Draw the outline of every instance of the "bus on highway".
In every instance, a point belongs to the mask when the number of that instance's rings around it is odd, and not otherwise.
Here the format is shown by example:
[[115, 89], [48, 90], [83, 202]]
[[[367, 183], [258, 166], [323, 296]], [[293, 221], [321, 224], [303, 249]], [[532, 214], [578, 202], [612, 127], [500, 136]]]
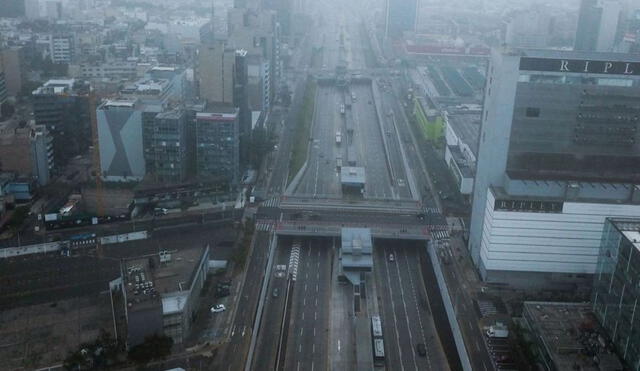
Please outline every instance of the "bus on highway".
[[375, 338], [374, 340], [373, 338], [373, 351], [374, 365], [380, 367], [380, 366], [384, 366], [385, 357], [384, 344], [383, 339], [379, 338]]
[[374, 365], [379, 366], [384, 366], [385, 356], [383, 336], [382, 327], [380, 316], [371, 316], [371, 327], [372, 341], [373, 351]]

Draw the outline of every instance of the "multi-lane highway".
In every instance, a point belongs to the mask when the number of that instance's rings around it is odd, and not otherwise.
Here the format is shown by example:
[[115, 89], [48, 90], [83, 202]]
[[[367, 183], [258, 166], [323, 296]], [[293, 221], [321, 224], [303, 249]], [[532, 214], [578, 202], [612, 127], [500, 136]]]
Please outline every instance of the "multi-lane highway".
[[284, 363], [286, 370], [304, 371], [327, 370], [327, 365], [331, 276], [331, 264], [333, 251], [331, 239], [309, 239], [303, 241], [299, 255], [297, 278], [291, 294], [291, 320], [289, 325]]
[[[381, 310], [385, 345], [386, 362], [388, 369], [401, 370], [449, 370], [448, 363], [434, 324], [429, 301], [429, 296], [424, 286], [419, 264], [418, 249], [415, 245], [392, 240], [379, 242], [378, 240], [374, 250], [374, 273]], [[419, 343], [425, 344], [426, 353], [423, 357], [416, 350]], [[393, 254], [393, 262], [389, 256]]]

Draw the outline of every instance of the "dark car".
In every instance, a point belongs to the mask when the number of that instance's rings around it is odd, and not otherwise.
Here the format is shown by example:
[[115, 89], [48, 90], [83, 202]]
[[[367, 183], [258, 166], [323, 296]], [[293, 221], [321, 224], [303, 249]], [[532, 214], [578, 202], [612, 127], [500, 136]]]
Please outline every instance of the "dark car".
[[280, 297], [279, 296], [279, 290], [280, 289], [276, 288], [273, 290], [273, 294], [272, 294], [274, 298]]
[[424, 343], [418, 343], [416, 347], [417, 353], [421, 356], [426, 356], [426, 347]]

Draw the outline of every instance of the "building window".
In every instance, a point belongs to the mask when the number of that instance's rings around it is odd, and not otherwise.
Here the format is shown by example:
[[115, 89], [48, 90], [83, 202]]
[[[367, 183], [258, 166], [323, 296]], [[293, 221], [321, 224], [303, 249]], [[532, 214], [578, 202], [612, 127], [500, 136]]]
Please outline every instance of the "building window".
[[527, 107], [526, 110], [526, 117], [539, 117], [540, 115], [540, 108], [534, 107]]

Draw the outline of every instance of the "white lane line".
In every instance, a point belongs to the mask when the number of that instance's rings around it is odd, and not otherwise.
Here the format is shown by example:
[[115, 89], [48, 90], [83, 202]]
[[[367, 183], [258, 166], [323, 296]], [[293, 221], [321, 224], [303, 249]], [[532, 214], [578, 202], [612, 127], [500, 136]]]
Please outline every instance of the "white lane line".
[[304, 312], [302, 312], [302, 320], [304, 320]]
[[[403, 357], [402, 356], [402, 350], [400, 346], [399, 336], [399, 332], [397, 324], [397, 317], [395, 311], [395, 304], [393, 298], [393, 296], [390, 291], [389, 295], [391, 302], [391, 307], [393, 316], [397, 347], [400, 361], [401, 370], [405, 371], [404, 370], [404, 365], [402, 362]], [[385, 248], [384, 251], [384, 255], [382, 259], [383, 263], [382, 265], [385, 267], [385, 271], [387, 279], [387, 288], [391, 291], [391, 282], [387, 263], [386, 258], [388, 255]]]
[[306, 298], [303, 298], [303, 306], [307, 305], [306, 304]]
[[318, 284], [316, 284], [316, 292], [318, 292]]
[[305, 282], [304, 291], [307, 291], [307, 285]]
[[315, 344], [313, 344], [312, 347], [312, 353], [315, 353]]
[[[404, 311], [404, 317], [406, 321], [409, 335], [410, 343], [414, 344], [412, 331], [411, 330], [411, 325], [409, 322], [409, 318], [407, 308], [407, 303], [406, 305], [404, 290], [401, 276], [400, 275], [399, 264], [395, 264], [398, 276], [398, 280], [400, 288], [400, 292], [402, 300], [402, 303]], [[415, 354], [412, 350], [410, 353], [416, 370], [419, 370], [415, 356]], [[430, 365], [429, 363], [429, 368], [431, 368]], [[397, 250], [396, 255], [397, 257]]]
[[302, 345], [301, 343], [299, 346], [299, 353], [301, 353]]
[[297, 365], [297, 371], [301, 370], [300, 369], [300, 363], [298, 360]]
[[305, 328], [301, 328], [300, 331], [300, 336], [303, 336], [303, 329]]
[[341, 343], [339, 339], [338, 342], [337, 347], [339, 353], [341, 350]]
[[[418, 306], [417, 296], [415, 286], [413, 282], [411, 270], [409, 268], [409, 263], [408, 255], [405, 250], [403, 255], [404, 255], [407, 266], [407, 268], [409, 275], [410, 283], [413, 294], [414, 301], [418, 315], [419, 322], [421, 335], [423, 342], [427, 348], [427, 362], [430, 369], [432, 368], [432, 366], [428, 350], [430, 349], [427, 342], [420, 312], [420, 308]], [[395, 266], [399, 269], [397, 265]]]
[[477, 351], [480, 351], [480, 348], [478, 343], [476, 340], [475, 344], [475, 348], [476, 346]]
[[317, 320], [317, 312], [314, 312], [314, 320]]
[[317, 302], [317, 298], [315, 298], [315, 306], [317, 306], [318, 300]]
[[316, 330], [314, 326], [313, 331], [313, 335], [315, 338], [316, 334]]

